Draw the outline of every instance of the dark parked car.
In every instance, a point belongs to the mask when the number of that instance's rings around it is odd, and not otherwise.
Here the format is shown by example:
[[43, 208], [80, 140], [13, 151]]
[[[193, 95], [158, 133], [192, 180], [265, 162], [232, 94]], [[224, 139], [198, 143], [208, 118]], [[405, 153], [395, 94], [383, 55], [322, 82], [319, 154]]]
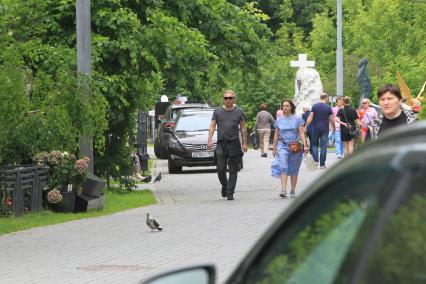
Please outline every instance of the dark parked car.
[[201, 109], [212, 108], [208, 104], [202, 103], [183, 103], [185, 104], [170, 105], [166, 110], [165, 114], [162, 116], [161, 121], [155, 134], [154, 148], [154, 152], [157, 158], [166, 159], [168, 156], [168, 148], [169, 140], [171, 135], [170, 132], [163, 131], [167, 128], [172, 129], [175, 125], [178, 114], [184, 109]]
[[216, 144], [216, 132], [213, 137], [214, 146], [212, 150], [207, 150], [208, 129], [210, 124], [213, 112], [213, 109], [205, 109], [201, 110], [185, 109], [179, 115], [174, 128], [166, 128], [166, 130], [171, 136], [169, 140], [168, 151], [168, 169], [170, 174], [182, 172], [182, 166], [214, 166], [214, 151]]
[[[284, 212], [259, 241], [225, 283], [418, 283], [426, 283], [426, 247], [425, 243], [426, 225], [426, 120], [409, 126], [405, 126], [389, 131], [386, 136], [362, 148], [351, 157], [340, 162], [318, 179]], [[171, 279], [176, 281], [166, 283], [214, 283], [215, 271], [213, 266], [205, 265], [172, 272], [145, 282], [159, 284]]]

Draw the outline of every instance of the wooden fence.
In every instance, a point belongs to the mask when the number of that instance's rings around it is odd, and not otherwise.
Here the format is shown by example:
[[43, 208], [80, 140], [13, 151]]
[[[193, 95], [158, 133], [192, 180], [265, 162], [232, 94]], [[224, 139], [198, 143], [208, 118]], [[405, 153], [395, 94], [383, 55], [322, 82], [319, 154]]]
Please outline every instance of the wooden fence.
[[36, 165], [26, 165], [24, 166], [7, 166], [0, 169], [0, 193], [4, 196], [12, 196], [12, 210], [14, 215], [18, 217], [23, 215], [24, 212], [28, 210], [34, 212], [39, 212], [43, 210], [43, 203], [42, 190], [47, 181], [46, 168]]

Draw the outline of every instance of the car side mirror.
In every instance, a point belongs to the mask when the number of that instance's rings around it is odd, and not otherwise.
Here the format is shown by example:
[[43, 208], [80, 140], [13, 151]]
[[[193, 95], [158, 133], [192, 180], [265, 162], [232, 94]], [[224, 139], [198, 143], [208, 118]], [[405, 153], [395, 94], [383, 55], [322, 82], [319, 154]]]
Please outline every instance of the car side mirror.
[[214, 284], [215, 278], [215, 269], [213, 265], [204, 265], [200, 266], [197, 266], [175, 270], [158, 275], [141, 282], [141, 284], [171, 284], [169, 283], [178, 284], [185, 284], [189, 283], [204, 284]]

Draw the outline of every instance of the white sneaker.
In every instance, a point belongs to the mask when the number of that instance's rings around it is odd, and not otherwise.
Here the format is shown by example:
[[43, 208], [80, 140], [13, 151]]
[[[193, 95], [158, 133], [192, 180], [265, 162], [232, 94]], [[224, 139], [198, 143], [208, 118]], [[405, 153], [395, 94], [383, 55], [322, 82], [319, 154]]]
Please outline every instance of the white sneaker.
[[290, 197], [292, 198], [296, 198], [296, 196], [295, 192], [290, 192]]
[[287, 192], [285, 191], [286, 192], [282, 192], [278, 195], [283, 198], [287, 198], [288, 196], [287, 197]]

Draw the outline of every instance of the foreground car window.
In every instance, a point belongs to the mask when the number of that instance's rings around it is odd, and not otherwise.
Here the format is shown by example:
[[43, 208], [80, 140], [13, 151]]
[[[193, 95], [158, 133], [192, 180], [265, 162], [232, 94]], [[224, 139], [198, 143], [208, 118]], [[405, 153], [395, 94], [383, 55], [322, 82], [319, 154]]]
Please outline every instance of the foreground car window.
[[389, 161], [376, 161], [376, 165], [354, 170], [327, 185], [319, 194], [296, 212], [296, 216], [288, 221], [275, 235], [262, 253], [257, 257], [245, 278], [244, 283], [351, 283], [358, 271], [362, 273], [359, 283], [406, 283], [421, 282], [426, 280], [423, 270], [426, 265], [425, 258], [426, 248], [422, 239], [426, 233], [426, 202], [425, 198], [426, 184], [426, 166], [422, 166], [416, 175], [409, 179], [409, 185], [406, 185], [404, 199], [400, 202], [384, 227], [380, 229], [381, 233], [368, 255], [368, 261], [363, 269], [359, 269], [359, 260], [365, 249], [365, 245], [370, 242], [372, 233], [377, 227], [377, 221], [384, 209], [395, 186], [402, 176], [388, 165]]
[[[360, 283], [426, 283], [426, 275], [425, 271], [426, 263], [426, 247], [424, 239], [426, 235], [426, 161], [414, 155], [409, 159], [418, 160], [421, 165], [409, 172], [407, 187], [403, 190], [402, 195], [396, 208], [389, 217], [375, 245], [373, 250], [363, 249], [368, 252], [368, 260], [358, 259], [356, 264], [354, 259], [348, 258], [345, 262], [339, 274], [340, 283], [347, 282], [347, 275], [353, 275], [351, 280], [355, 279]], [[351, 248], [355, 250], [363, 245], [355, 243]], [[364, 266], [364, 270], [356, 271], [360, 266]], [[350, 254], [355, 254], [355, 251], [351, 251]]]

